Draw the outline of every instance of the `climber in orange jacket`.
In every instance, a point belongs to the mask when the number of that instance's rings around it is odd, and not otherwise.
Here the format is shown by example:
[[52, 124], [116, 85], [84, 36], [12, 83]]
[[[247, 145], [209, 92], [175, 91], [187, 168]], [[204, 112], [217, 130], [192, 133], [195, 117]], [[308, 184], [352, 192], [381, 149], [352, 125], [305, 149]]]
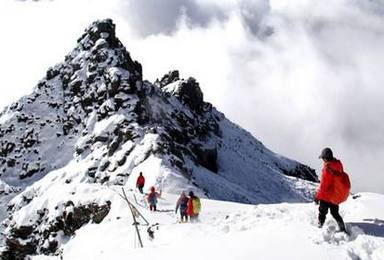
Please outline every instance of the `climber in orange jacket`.
[[[346, 232], [345, 225], [343, 220], [339, 213], [339, 204], [344, 201], [345, 201], [348, 196], [350, 187], [348, 176], [344, 173], [343, 166], [340, 160], [333, 157], [333, 151], [329, 148], [324, 148], [319, 158], [324, 161], [322, 172], [320, 185], [318, 190], [315, 196], [315, 203], [320, 205], [319, 206], [318, 226], [321, 227], [323, 226], [329, 209], [333, 217], [337, 222], [340, 231]], [[342, 182], [346, 177], [348, 184], [344, 185]]]

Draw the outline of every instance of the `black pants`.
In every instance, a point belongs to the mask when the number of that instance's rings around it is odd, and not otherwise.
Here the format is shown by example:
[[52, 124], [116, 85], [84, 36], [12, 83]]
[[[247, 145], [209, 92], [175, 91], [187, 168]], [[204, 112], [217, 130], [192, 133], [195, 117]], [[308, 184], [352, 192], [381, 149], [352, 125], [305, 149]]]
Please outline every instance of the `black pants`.
[[329, 209], [330, 209], [331, 214], [336, 221], [339, 227], [340, 231], [345, 231], [345, 227], [344, 222], [342, 218], [339, 213], [339, 206], [325, 201], [320, 200], [319, 210], [319, 214], [318, 218], [320, 227], [321, 225], [322, 227], [324, 223]]
[[188, 220], [188, 216], [186, 210], [185, 208], [185, 210], [181, 211], [183, 210], [180, 210], [181, 221], [184, 222], [184, 221], [187, 222]]
[[154, 204], [150, 204], [150, 211], [156, 211], [157, 209], [156, 210], [156, 205]]

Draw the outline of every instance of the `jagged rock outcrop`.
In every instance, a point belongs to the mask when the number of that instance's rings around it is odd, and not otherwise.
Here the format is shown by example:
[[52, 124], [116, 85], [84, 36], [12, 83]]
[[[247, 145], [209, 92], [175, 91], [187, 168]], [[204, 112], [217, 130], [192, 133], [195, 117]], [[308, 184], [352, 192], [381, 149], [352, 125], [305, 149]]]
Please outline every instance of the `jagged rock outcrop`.
[[199, 83], [193, 78], [189, 78], [185, 81], [181, 82], [177, 90], [174, 94], [184, 103], [188, 105], [192, 110], [197, 112], [198, 113], [202, 113], [204, 107], [203, 94], [199, 86]]
[[290, 176], [296, 177], [314, 182], [318, 182], [318, 177], [315, 171], [315, 170], [305, 166], [306, 165], [298, 165], [293, 169], [288, 170], [286, 169], [281, 169], [284, 174]]
[[8, 235], [5, 240], [6, 250], [2, 252], [1, 259], [7, 259], [24, 260], [27, 255], [40, 254], [56, 254], [60, 245], [60, 241], [73, 235], [79, 228], [88, 223], [100, 223], [106, 216], [109, 212], [111, 204], [109, 201], [102, 205], [92, 203], [85, 205], [76, 205], [71, 201], [67, 201], [65, 204], [56, 206], [56, 211], [60, 211], [54, 219], [50, 218], [48, 213], [48, 209], [44, 208], [40, 209], [36, 214], [38, 215], [33, 225], [18, 226], [16, 225], [8, 227]]
[[154, 84], [160, 87], [161, 88], [165, 86], [178, 81], [179, 79], [180, 81], [179, 71], [177, 70], [173, 70], [166, 74], [159, 80], [157, 79]]

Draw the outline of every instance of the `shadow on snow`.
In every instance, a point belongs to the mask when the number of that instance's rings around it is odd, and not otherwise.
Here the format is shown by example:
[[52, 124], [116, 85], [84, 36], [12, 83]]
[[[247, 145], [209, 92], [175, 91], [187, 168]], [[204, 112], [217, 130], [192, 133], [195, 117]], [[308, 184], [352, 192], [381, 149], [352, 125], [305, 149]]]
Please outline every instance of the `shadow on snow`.
[[384, 239], [384, 220], [376, 219], [366, 219], [362, 220], [367, 222], [353, 222], [347, 223], [353, 226], [356, 226], [363, 230], [363, 231], [365, 234], [374, 236], [379, 237], [383, 237]]

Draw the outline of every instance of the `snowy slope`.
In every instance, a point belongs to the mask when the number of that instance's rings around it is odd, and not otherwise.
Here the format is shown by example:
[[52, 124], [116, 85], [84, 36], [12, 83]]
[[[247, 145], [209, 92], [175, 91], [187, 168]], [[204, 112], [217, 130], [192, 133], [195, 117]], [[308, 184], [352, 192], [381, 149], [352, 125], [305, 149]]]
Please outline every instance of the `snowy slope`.
[[[177, 198], [173, 195], [166, 195], [161, 199], [159, 208], [162, 212], [152, 213], [142, 206], [140, 199], [138, 207], [141, 212], [151, 223], [159, 223], [159, 228], [155, 230], [154, 239], [150, 240], [146, 233], [147, 226], [140, 226], [144, 247], [140, 249], [136, 240], [131, 216], [125, 203], [114, 191], [108, 190], [104, 195], [113, 202], [111, 211], [101, 224], [89, 224], [79, 230], [73, 238], [63, 246], [62, 255], [64, 259], [125, 259], [129, 258], [136, 259], [220, 259], [224, 260], [245, 259], [304, 259], [323, 260], [330, 259], [345, 260], [349, 259], [374, 260], [384, 260], [384, 195], [363, 193], [356, 199], [351, 198], [341, 206], [341, 212], [351, 233], [350, 237], [335, 231], [337, 224], [329, 215], [325, 225], [322, 229], [316, 227], [316, 207], [313, 203], [291, 204], [249, 205], [209, 200], [202, 200], [203, 209], [200, 218], [200, 222], [195, 224], [183, 224], [177, 223], [177, 217], [174, 213], [174, 204]], [[59, 257], [49, 257], [37, 256], [32, 259], [59, 259]], [[129, 197], [134, 201], [130, 192]]]
[[116, 198], [110, 194], [110, 187], [123, 187], [134, 190], [137, 176], [141, 170], [146, 178], [146, 190], [153, 186], [169, 194], [177, 194], [184, 190], [193, 190], [202, 197], [220, 200], [248, 203], [304, 202], [312, 199], [314, 189], [318, 180], [315, 171], [300, 163], [272, 152], [248, 132], [231, 122], [210, 104], [204, 101], [198, 82], [194, 78], [180, 79], [177, 71], [172, 71], [153, 84], [142, 79], [142, 69], [140, 64], [132, 59], [115, 34], [115, 25], [108, 19], [93, 23], [78, 40], [75, 49], [66, 56], [64, 62], [51, 67], [32, 93], [5, 109], [0, 115], [0, 203], [7, 206], [0, 209], [1, 221], [9, 214], [4, 222], [5, 232], [3, 241], [16, 259], [21, 259], [28, 254], [56, 255], [69, 240], [88, 223], [100, 223], [115, 210]]

